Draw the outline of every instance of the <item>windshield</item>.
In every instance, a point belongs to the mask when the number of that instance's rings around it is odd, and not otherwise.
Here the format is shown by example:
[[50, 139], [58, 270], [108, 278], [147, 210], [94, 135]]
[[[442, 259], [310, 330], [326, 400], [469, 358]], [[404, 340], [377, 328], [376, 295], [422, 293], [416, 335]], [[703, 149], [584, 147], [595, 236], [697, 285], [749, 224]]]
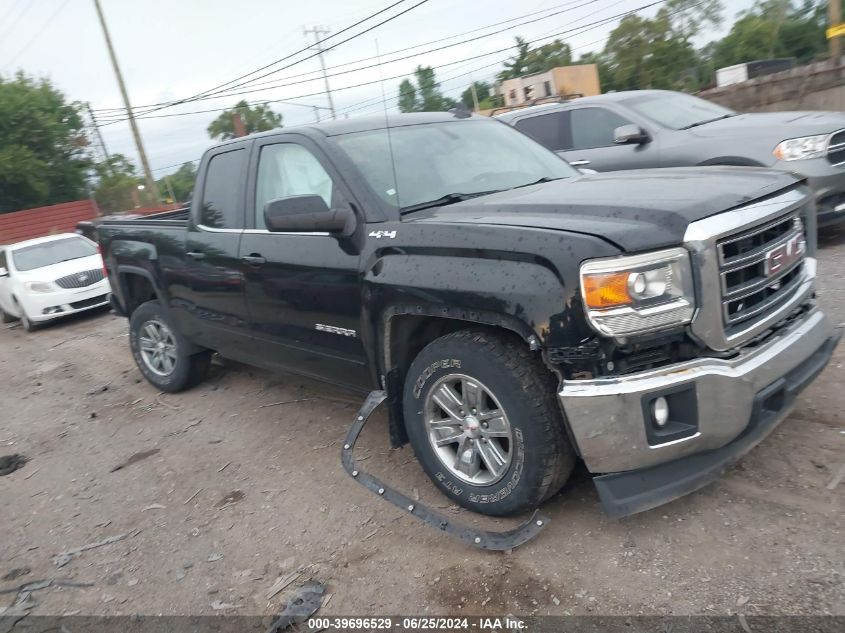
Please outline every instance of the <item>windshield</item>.
[[684, 129], [716, 120], [736, 115], [736, 112], [721, 106], [687, 94], [668, 92], [659, 92], [633, 97], [622, 102], [630, 108], [664, 127], [676, 130]]
[[[507, 125], [480, 120], [476, 121], [457, 121], [390, 128], [390, 145], [385, 128], [334, 137], [336, 142], [358, 168], [367, 182], [380, 198], [392, 206], [406, 210], [456, 194], [465, 196], [509, 189], [541, 181], [575, 176], [579, 173], [556, 155]], [[460, 197], [456, 196], [442, 203], [459, 201]], [[391, 164], [391, 145], [395, 166]]]
[[61, 239], [16, 249], [11, 252], [15, 267], [19, 272], [28, 271], [66, 261], [91, 256], [97, 253], [96, 246], [81, 237], [70, 237], [65, 239]]

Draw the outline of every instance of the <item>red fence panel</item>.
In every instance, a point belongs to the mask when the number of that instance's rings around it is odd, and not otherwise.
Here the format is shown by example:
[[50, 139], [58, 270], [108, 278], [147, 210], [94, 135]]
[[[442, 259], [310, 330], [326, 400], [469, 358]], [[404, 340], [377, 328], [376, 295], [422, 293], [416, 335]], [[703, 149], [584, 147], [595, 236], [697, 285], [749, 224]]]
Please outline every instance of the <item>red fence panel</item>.
[[0, 214], [0, 244], [12, 244], [25, 240], [60, 233], [73, 232], [77, 223], [83, 220], [91, 220], [99, 214], [95, 204], [90, 199], [72, 202], [2, 214]]

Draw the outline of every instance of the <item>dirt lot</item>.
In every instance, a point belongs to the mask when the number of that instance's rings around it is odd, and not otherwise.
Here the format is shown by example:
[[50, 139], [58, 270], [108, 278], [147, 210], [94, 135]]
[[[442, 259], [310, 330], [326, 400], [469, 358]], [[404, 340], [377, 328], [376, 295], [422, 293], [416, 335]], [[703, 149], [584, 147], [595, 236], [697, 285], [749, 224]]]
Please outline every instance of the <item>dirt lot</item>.
[[[617, 522], [603, 516], [588, 476], [580, 471], [545, 508], [553, 522], [540, 537], [510, 554], [475, 551], [402, 514], [349, 479], [339, 464], [339, 446], [361, 398], [296, 376], [272, 374], [237, 365], [216, 366], [211, 379], [190, 393], [162, 396], [140, 378], [128, 351], [125, 321], [102, 312], [26, 334], [21, 328], [0, 329], [0, 454], [21, 453], [31, 461], [0, 481], [0, 608], [11, 603], [22, 583], [54, 578], [53, 585], [32, 594], [35, 614], [271, 614], [292, 588], [312, 577], [325, 581], [332, 596], [322, 614], [731, 614], [845, 614], [845, 481], [832, 490], [827, 487], [845, 463], [845, 347], [840, 347], [833, 361], [778, 430], [716, 484], [667, 506]], [[361, 439], [363, 466], [450, 513], [449, 504], [428, 482], [408, 448], [389, 450], [385, 416], [377, 415]], [[845, 322], [845, 232], [825, 237], [820, 255], [820, 301], [837, 325]], [[58, 568], [57, 554], [111, 537], [123, 539], [66, 558]], [[288, 588], [268, 600], [268, 590], [278, 578], [298, 570], [302, 573]]]

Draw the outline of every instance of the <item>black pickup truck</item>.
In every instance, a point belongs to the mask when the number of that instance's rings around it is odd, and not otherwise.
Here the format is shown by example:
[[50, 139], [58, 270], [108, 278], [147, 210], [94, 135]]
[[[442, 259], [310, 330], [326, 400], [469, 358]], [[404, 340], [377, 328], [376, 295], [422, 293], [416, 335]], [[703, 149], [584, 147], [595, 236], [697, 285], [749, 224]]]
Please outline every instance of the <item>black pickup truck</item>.
[[764, 169], [688, 168], [583, 175], [551, 152], [504, 123], [458, 112], [341, 121], [274, 131], [222, 143], [204, 154], [191, 210], [135, 220], [105, 222], [97, 229], [118, 312], [129, 318], [131, 349], [140, 371], [159, 389], [175, 392], [195, 384], [206, 374], [212, 353], [254, 365], [300, 373], [362, 391], [386, 390], [392, 444], [410, 441], [423, 468], [444, 493], [469, 509], [496, 516], [534, 508], [560, 490], [578, 458], [590, 469], [606, 511], [617, 517], [650, 508], [701, 487], [761, 440], [786, 416], [797, 395], [826, 365], [840, 336], [815, 304], [816, 243], [814, 200], [803, 182], [783, 172]]

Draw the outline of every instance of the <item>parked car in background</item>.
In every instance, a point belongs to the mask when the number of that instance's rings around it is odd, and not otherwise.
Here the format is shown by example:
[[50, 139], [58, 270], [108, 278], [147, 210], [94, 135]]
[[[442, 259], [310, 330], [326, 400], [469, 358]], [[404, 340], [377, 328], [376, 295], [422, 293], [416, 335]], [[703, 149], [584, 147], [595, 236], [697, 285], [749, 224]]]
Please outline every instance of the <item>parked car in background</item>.
[[793, 112], [741, 113], [684, 93], [660, 90], [643, 90], [613, 93], [515, 110], [495, 116], [560, 154], [573, 166], [603, 171], [682, 166], [726, 165], [768, 167], [784, 170], [805, 178], [815, 194], [819, 227], [845, 221], [845, 113], [817, 111]]
[[96, 244], [87, 238], [74, 234], [62, 234], [25, 241], [11, 245], [0, 247], [0, 316], [5, 324], [20, 318], [26, 331], [32, 331], [40, 324], [55, 318], [103, 306], [109, 305], [110, 287], [103, 270], [102, 260]]

